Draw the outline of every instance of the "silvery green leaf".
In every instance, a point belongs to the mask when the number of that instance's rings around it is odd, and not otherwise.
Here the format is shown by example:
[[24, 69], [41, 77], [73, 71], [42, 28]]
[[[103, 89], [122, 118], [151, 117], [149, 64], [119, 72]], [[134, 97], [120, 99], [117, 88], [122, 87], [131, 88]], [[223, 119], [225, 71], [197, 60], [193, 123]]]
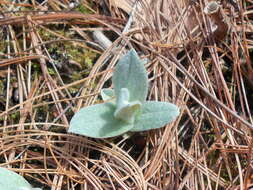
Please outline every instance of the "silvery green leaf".
[[129, 92], [127, 88], [122, 88], [122, 90], [121, 88], [118, 96], [116, 102], [117, 109], [120, 109], [128, 104], [129, 104]]
[[21, 176], [14, 172], [5, 168], [1, 168], [0, 166], [0, 188], [4, 188], [4, 190], [18, 190], [22, 188], [25, 188], [29, 190], [32, 188], [30, 184]]
[[146, 100], [148, 89], [148, 80], [147, 73], [145, 69], [143, 61], [141, 61], [134, 49], [129, 51], [129, 52], [120, 59], [116, 66], [112, 79], [114, 87], [116, 99], [119, 96], [121, 88], [127, 88], [129, 91], [130, 96], [129, 98], [129, 102], [138, 101], [143, 102]]
[[117, 99], [117, 105], [116, 103], [117, 108], [115, 112], [114, 113], [114, 117], [117, 119], [119, 119], [129, 123], [133, 123], [137, 114], [140, 112], [141, 104], [139, 101], [129, 102], [129, 92], [127, 88], [121, 88], [120, 91], [119, 95]]
[[105, 88], [106, 89], [102, 89], [101, 92], [101, 96], [104, 102], [105, 101], [109, 101], [114, 99], [115, 98], [114, 94], [114, 90], [113, 89]]
[[174, 121], [179, 114], [179, 110], [177, 106], [173, 104], [165, 102], [149, 101], [142, 103], [142, 112], [140, 116], [135, 120], [134, 127], [129, 131], [144, 131], [152, 129], [160, 128], [173, 121]]
[[127, 123], [121, 120], [119, 120], [114, 117], [114, 113], [116, 109], [115, 105], [109, 102], [107, 103], [94, 105], [82, 108], [82, 109], [75, 114], [71, 120], [70, 125], [68, 132], [69, 132], [95, 138], [106, 138], [120, 135], [128, 131], [133, 128], [133, 124]]
[[119, 119], [124, 121], [128, 123], [132, 123], [133, 124], [137, 115], [138, 115], [139, 112], [140, 114], [141, 104], [139, 101], [135, 101], [130, 103], [129, 103], [121, 107], [114, 112], [114, 117], [117, 119]]

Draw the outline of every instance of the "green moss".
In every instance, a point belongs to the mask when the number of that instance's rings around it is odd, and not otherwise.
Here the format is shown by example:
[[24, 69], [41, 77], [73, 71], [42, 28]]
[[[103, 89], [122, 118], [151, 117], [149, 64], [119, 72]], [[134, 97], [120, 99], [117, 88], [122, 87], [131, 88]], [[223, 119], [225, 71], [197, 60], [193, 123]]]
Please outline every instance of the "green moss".
[[40, 65], [38, 64], [32, 64], [32, 69], [33, 67], [34, 72], [39, 72], [40, 70]]
[[[56, 41], [51, 43], [46, 44], [46, 47], [50, 55], [54, 61], [64, 82], [67, 83], [82, 79], [88, 75], [90, 70], [95, 62], [98, 55], [97, 53], [89, 49], [87, 49], [80, 45], [71, 41]], [[48, 25], [49, 29], [61, 35], [71, 39], [76, 38], [75, 34], [68, 31], [68, 26], [62, 24], [60, 25]], [[50, 41], [56, 37], [55, 35], [49, 32], [42, 29], [38, 29], [41, 37], [43, 41]], [[75, 9], [83, 13], [91, 13], [91, 11], [81, 4]], [[53, 77], [56, 73], [51, 64], [48, 64], [47, 66], [49, 74]], [[39, 65], [34, 65], [33, 70], [40, 72]]]
[[48, 68], [48, 73], [51, 75], [55, 75], [56, 73], [54, 69], [52, 68]]
[[87, 67], [90, 68], [92, 67], [94, 60], [97, 56], [97, 54], [89, 50], [85, 52], [84, 55], [84, 61]]
[[82, 12], [80, 13], [87, 14], [92, 14], [92, 11], [90, 10], [82, 4], [81, 4], [75, 8], [75, 11]]
[[13, 120], [18, 121], [20, 118], [20, 113], [19, 112], [15, 112], [15, 113], [10, 114], [10, 118]]
[[4, 85], [3, 80], [0, 80], [0, 95], [4, 95]]
[[82, 68], [86, 68], [90, 69], [92, 66], [94, 62], [94, 60], [97, 56], [97, 54], [89, 50], [85, 50], [80, 48], [76, 48], [76, 49], [72, 47], [69, 52], [69, 54], [73, 59], [75, 61], [81, 64]]
[[76, 81], [77, 80], [78, 80], [82, 78], [82, 74], [79, 72], [73, 72], [72, 76], [72, 80]]
[[0, 49], [3, 53], [8, 44], [5, 40], [0, 40]]

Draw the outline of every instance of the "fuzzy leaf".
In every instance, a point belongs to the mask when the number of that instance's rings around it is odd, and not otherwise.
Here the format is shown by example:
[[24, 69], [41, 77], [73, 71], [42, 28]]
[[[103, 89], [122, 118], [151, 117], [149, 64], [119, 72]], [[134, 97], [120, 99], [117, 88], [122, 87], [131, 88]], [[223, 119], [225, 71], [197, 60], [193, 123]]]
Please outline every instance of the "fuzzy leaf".
[[0, 188], [4, 188], [6, 190], [14, 190], [25, 189], [29, 190], [32, 189], [31, 185], [21, 176], [14, 172], [5, 168], [1, 168], [0, 166]]
[[120, 109], [128, 104], [129, 104], [129, 92], [127, 88], [123, 88], [121, 89], [120, 90], [119, 95], [118, 95], [116, 103], [117, 109]]
[[114, 113], [115, 118], [118, 119], [122, 120], [128, 123], [134, 123], [136, 115], [140, 112], [141, 107], [141, 103], [139, 101], [135, 101], [135, 102], [128, 103], [128, 104], [124, 106], [119, 109], [117, 109]]
[[144, 131], [152, 129], [160, 128], [171, 122], [176, 119], [176, 118], [179, 114], [179, 110], [177, 106], [173, 104], [165, 102], [149, 101], [142, 103], [142, 112], [140, 116], [135, 120], [134, 127], [129, 131]]
[[71, 120], [70, 125], [68, 132], [72, 132], [73, 133], [96, 138], [106, 138], [120, 135], [128, 131], [133, 128], [133, 124], [130, 124], [120, 120], [114, 118], [114, 113], [116, 109], [116, 107], [111, 103], [105, 103], [103, 104], [99, 104], [86, 107], [83, 108], [78, 111]]
[[101, 90], [101, 96], [103, 100], [103, 101], [107, 101], [112, 100], [115, 98], [114, 94], [114, 90], [113, 89], [105, 88]]
[[139, 101], [129, 102], [129, 92], [127, 88], [122, 88], [120, 91], [119, 97], [117, 99], [117, 108], [115, 112], [114, 113], [114, 117], [117, 119], [119, 119], [129, 123], [133, 123], [138, 112], [140, 112], [141, 104]]
[[116, 67], [113, 75], [112, 80], [114, 87], [115, 92], [115, 96], [118, 97], [120, 93], [121, 88], [127, 88], [129, 91], [130, 96], [129, 98], [129, 102], [138, 101], [143, 102], [146, 100], [148, 89], [148, 80], [147, 73], [145, 69], [143, 61], [139, 58], [135, 50], [131, 50], [119, 60]]

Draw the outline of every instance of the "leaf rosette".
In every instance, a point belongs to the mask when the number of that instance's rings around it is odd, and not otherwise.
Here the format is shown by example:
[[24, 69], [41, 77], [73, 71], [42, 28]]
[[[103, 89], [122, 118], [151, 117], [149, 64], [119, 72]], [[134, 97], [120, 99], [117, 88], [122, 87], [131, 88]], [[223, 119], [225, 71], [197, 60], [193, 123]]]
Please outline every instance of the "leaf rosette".
[[68, 132], [96, 138], [106, 138], [121, 135], [129, 131], [136, 132], [159, 128], [176, 119], [179, 114], [179, 110], [177, 106], [168, 102], [146, 101], [148, 90], [148, 78], [144, 63], [138, 56], [134, 50], [131, 50], [119, 60], [112, 77], [114, 89], [102, 89], [101, 96], [106, 103], [94, 105], [82, 108], [77, 112], [71, 120]]

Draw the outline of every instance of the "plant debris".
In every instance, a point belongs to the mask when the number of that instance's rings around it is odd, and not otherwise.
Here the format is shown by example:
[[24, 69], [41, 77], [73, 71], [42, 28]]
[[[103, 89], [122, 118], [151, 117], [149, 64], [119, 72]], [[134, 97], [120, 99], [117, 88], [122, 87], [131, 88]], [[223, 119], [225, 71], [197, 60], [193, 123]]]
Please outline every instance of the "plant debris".
[[[252, 1], [224, 1], [158, 0], [154, 1], [148, 0], [81, 0], [77, 1], [67, 0], [62, 1], [52, 0], [15, 1], [5, 0], [0, 2], [0, 123], [0, 167], [9, 168], [25, 177], [29, 183], [44, 190], [97, 189], [211, 189], [249, 189], [253, 187], [252, 149], [253, 111], [253, 23]], [[116, 63], [120, 57], [133, 47], [141, 57], [148, 60], [145, 66], [148, 73], [149, 85], [148, 100], [171, 102], [180, 108], [180, 114], [176, 121], [159, 130], [153, 130], [132, 135], [105, 139], [95, 139], [66, 133], [71, 117], [82, 107], [101, 103], [100, 92], [102, 88], [112, 87], [111, 78]], [[221, 25], [211, 16], [204, 11], [209, 2], [214, 10], [218, 10], [218, 14], [222, 21]], [[99, 31], [104, 37], [94, 39], [94, 33]], [[106, 45], [99, 39], [108, 38]]]

